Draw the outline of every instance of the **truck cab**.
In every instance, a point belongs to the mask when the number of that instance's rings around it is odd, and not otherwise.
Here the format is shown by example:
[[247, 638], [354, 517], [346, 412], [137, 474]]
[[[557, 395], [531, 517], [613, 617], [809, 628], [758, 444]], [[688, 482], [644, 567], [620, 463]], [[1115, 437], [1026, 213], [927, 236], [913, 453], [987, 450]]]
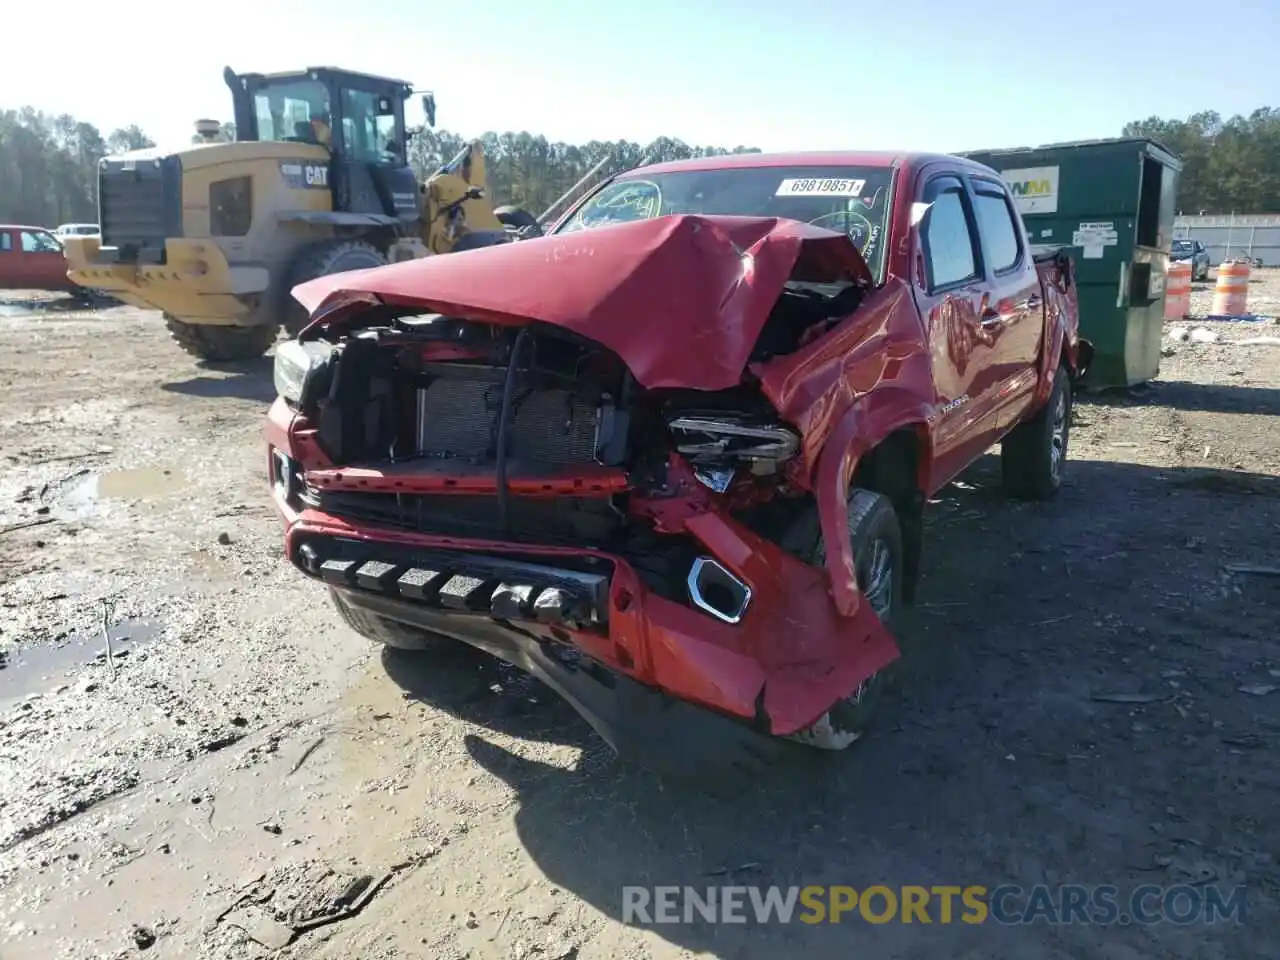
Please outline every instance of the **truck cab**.
[[[303, 71], [271, 74], [237, 74], [229, 67], [224, 70], [224, 80], [232, 92], [237, 140], [288, 143], [316, 147], [298, 164], [280, 170], [288, 186], [330, 192], [333, 211], [383, 218], [388, 226], [410, 225], [419, 219], [418, 185], [408, 161], [404, 104], [414, 90], [408, 82], [329, 67], [311, 67]], [[423, 100], [428, 119], [434, 121], [434, 99]]]
[[75, 285], [68, 280], [62, 246], [55, 234], [44, 227], [22, 225], [0, 225], [0, 289], [45, 290], [57, 291], [74, 289]]

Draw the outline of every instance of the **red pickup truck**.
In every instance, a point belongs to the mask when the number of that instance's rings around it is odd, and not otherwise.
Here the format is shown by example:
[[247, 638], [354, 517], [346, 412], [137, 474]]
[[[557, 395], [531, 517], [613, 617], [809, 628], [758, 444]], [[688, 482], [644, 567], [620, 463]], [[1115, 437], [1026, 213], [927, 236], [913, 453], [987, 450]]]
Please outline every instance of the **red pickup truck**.
[[1052, 498], [1063, 479], [1073, 387], [1093, 352], [1079, 337], [1071, 261], [1064, 255], [1035, 257], [1007, 188], [993, 170], [952, 156], [835, 153], [715, 157], [638, 168], [601, 185], [540, 239], [321, 278], [294, 288], [313, 322], [276, 352], [277, 393], [266, 428], [270, 474], [292, 564], [329, 585], [337, 610], [356, 631], [393, 647], [420, 649], [462, 640], [528, 670], [562, 694], [620, 754], [669, 773], [752, 767], [791, 739], [828, 749], [844, 749], [864, 732], [887, 667], [900, 655], [890, 627], [917, 584], [925, 501], [998, 441], [1007, 489], [1017, 497]]
[[50, 230], [42, 227], [0, 224], [0, 289], [42, 290], [59, 291], [80, 289], [67, 277], [67, 265], [61, 244]]

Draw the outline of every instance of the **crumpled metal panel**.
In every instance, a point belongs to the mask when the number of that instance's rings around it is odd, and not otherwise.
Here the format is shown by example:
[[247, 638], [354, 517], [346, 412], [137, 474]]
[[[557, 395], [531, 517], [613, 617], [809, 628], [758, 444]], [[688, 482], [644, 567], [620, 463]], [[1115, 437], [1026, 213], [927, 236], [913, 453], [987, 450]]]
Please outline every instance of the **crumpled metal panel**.
[[738, 383], [766, 320], [788, 280], [873, 283], [868, 266], [846, 235], [784, 218], [681, 216], [644, 220], [321, 277], [293, 288], [293, 296], [313, 314], [314, 322], [301, 336], [313, 334], [316, 321], [338, 328], [372, 301], [502, 325], [521, 325], [537, 320], [569, 329], [612, 349], [646, 388], [726, 389]]

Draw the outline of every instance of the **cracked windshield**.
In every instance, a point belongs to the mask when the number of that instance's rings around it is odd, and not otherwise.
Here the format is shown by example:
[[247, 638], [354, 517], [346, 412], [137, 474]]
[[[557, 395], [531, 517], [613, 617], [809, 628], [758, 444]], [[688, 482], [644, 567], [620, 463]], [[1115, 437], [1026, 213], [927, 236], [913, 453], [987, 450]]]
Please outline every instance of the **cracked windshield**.
[[609, 184], [592, 196], [558, 230], [562, 233], [673, 214], [691, 214], [782, 217], [798, 220], [846, 234], [862, 254], [878, 283], [882, 277], [884, 238], [887, 232], [892, 186], [892, 171], [888, 168], [833, 166], [807, 166], [803, 167], [769, 167], [632, 175]]

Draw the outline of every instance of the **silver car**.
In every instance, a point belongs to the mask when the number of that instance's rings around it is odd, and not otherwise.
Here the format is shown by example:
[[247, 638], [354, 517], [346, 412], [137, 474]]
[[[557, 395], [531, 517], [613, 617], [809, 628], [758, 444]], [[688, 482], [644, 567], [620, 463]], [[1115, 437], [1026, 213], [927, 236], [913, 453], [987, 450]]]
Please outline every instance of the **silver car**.
[[1176, 239], [1171, 242], [1170, 262], [1190, 261], [1192, 265], [1192, 279], [1196, 281], [1208, 280], [1210, 265], [1210, 257], [1208, 251], [1200, 241], [1189, 239]]

